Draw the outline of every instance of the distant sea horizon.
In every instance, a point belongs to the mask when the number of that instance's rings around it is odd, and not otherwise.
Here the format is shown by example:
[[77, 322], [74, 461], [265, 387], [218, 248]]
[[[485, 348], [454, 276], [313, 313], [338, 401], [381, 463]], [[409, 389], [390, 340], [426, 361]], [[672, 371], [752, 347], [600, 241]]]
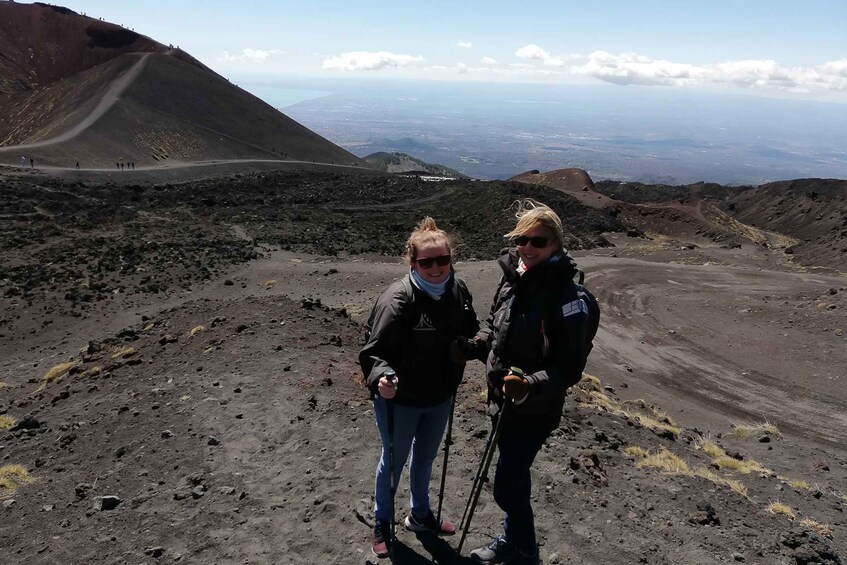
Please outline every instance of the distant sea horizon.
[[450, 83], [427, 81], [364, 79], [291, 79], [272, 82], [242, 79], [240, 85], [303, 125], [360, 157], [379, 151], [403, 152], [428, 162], [453, 168], [477, 179], [505, 179], [525, 171], [577, 167], [587, 170], [594, 180], [607, 179], [651, 183], [686, 184], [702, 181], [731, 185], [757, 185], [776, 180], [815, 177], [847, 179], [847, 104], [803, 101], [747, 95], [689, 91], [667, 88], [481, 83]]

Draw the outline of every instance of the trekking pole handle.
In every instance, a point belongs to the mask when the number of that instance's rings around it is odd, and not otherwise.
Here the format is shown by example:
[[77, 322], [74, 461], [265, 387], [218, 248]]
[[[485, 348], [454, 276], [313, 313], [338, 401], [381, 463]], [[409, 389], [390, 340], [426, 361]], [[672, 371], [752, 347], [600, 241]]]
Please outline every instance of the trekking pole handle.
[[392, 369], [388, 369], [383, 373], [383, 377], [385, 377], [391, 383], [395, 390], [395, 391], [399, 390], [399, 386], [398, 378], [395, 371]]

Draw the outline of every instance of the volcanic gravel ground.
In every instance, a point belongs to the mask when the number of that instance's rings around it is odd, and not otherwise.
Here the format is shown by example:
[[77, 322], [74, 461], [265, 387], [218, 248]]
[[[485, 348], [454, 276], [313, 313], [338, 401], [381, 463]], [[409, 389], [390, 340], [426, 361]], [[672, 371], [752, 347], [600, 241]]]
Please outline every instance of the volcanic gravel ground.
[[[46, 179], [3, 178], [0, 415], [14, 420], [0, 435], [0, 466], [20, 464], [34, 481], [0, 482], [0, 563], [363, 563], [376, 560], [369, 551], [373, 480], [380, 444], [356, 361], [362, 335], [361, 323], [378, 292], [406, 268], [373, 254], [398, 251], [413, 223], [427, 212], [461, 235], [459, 273], [469, 282], [479, 314], [485, 315], [497, 280], [496, 253], [510, 224], [508, 204], [520, 195], [535, 194], [569, 212], [570, 198], [527, 186], [496, 183], [424, 184], [412, 179], [357, 179], [288, 172], [164, 186], [74, 186]], [[648, 246], [645, 240], [608, 232], [614, 220], [596, 212], [574, 215], [572, 242], [614, 240], [618, 247], [575, 253], [604, 311], [585, 381], [570, 391], [562, 425], [548, 440], [533, 468], [536, 520], [544, 563], [841, 563], [846, 548], [847, 464], [843, 418], [847, 404], [843, 327], [844, 277], [786, 269], [764, 249], [723, 249], [716, 244]], [[482, 366], [471, 363], [459, 394], [445, 500], [445, 516], [459, 521], [489, 428], [484, 406]], [[399, 527], [398, 563], [451, 563], [458, 539], [417, 537]], [[464, 553], [500, 532], [502, 517], [485, 486]], [[736, 439], [732, 425], [767, 420], [778, 428]], [[397, 518], [409, 510], [406, 474], [397, 499]], [[311, 255], [322, 246], [334, 247], [339, 256]], [[673, 463], [659, 469], [647, 453]], [[15, 279], [25, 266], [37, 275]]]

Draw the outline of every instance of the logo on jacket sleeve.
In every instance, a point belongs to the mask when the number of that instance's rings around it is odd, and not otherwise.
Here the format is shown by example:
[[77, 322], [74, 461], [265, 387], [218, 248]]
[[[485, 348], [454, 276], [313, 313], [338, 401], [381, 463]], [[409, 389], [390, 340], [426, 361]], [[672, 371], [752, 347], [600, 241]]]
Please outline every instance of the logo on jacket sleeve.
[[436, 330], [431, 320], [426, 313], [421, 313], [419, 321], [417, 325], [413, 329], [416, 331], [431, 331]]
[[562, 306], [562, 311], [564, 318], [581, 312], [587, 314], [589, 309], [582, 299], [577, 299]]

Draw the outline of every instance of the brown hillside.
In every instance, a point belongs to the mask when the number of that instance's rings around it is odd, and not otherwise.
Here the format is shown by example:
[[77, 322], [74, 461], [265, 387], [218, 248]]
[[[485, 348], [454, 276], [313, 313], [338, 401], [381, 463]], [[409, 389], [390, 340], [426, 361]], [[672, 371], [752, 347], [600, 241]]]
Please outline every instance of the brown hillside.
[[19, 4], [12, 2], [1, 2], [0, 7], [0, 77], [0, 92], [9, 93], [36, 89], [111, 60], [122, 54], [138, 52], [167, 52], [167, 47], [147, 37], [117, 25], [87, 17], [66, 9], [38, 4]]
[[509, 179], [518, 182], [541, 185], [556, 189], [569, 194], [585, 205], [600, 208], [611, 205], [614, 201], [599, 193], [595, 192], [595, 185], [587, 171], [579, 168], [566, 168], [545, 172], [540, 172], [536, 170], [524, 172]]
[[30, 141], [49, 139], [78, 124], [95, 109], [98, 103], [104, 85], [116, 80], [136, 62], [138, 58], [131, 56], [122, 56], [105, 63], [85, 70], [69, 78], [61, 79], [41, 88], [9, 97], [9, 102], [0, 118], [0, 146], [24, 144]]
[[786, 246], [785, 252], [792, 255], [796, 262], [806, 265], [828, 265], [847, 270], [847, 181], [830, 179], [798, 179], [800, 180], [773, 182], [743, 193], [729, 200], [726, 205], [727, 210], [738, 220], [767, 230], [787, 235], [796, 240], [795, 244]]
[[[189, 55], [118, 26], [88, 18], [62, 8], [4, 3], [0, 4], [0, 53], [0, 82], [7, 87], [0, 94], [0, 163], [19, 164], [22, 155], [39, 166], [73, 168], [77, 161], [83, 169], [113, 169], [120, 162], [133, 162], [138, 167], [160, 166], [214, 160], [249, 160], [294, 161], [365, 166], [362, 161], [209, 70]], [[29, 57], [38, 50], [40, 57]]]

